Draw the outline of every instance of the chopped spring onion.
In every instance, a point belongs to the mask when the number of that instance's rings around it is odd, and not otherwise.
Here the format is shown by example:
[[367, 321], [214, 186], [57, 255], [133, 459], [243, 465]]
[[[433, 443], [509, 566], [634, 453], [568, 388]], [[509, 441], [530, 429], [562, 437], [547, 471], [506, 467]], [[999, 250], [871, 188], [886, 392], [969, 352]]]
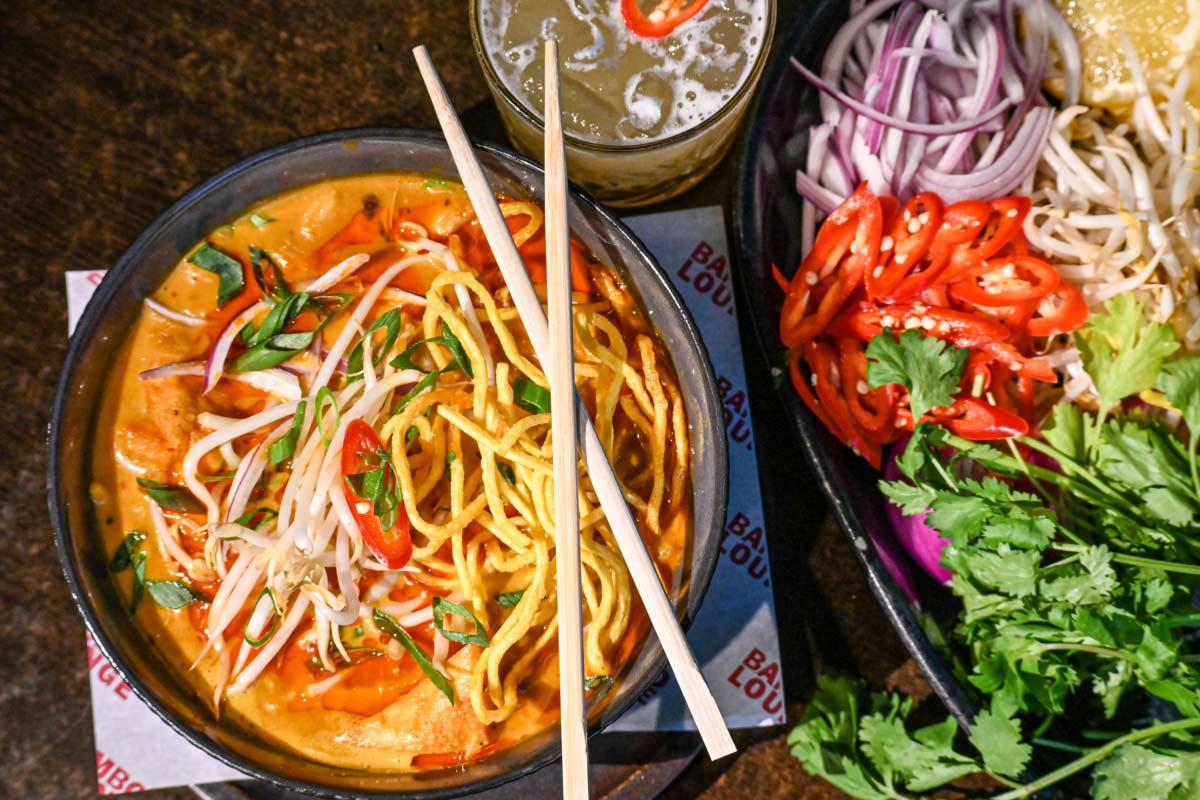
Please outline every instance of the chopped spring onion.
[[419, 348], [431, 344], [440, 344], [445, 346], [451, 351], [452, 359], [441, 371], [460, 370], [470, 378], [474, 377], [470, 361], [466, 354], [461, 342], [442, 321], [442, 336], [423, 339], [411, 345], [390, 362], [391, 366], [396, 368], [426, 371], [421, 367], [412, 361], [412, 357]]
[[495, 596], [496, 602], [502, 607], [509, 608], [514, 607], [519, 603], [526, 590], [516, 590], [499, 594]]
[[268, 458], [272, 465], [277, 465], [293, 456], [305, 419], [307, 408], [307, 401], [301, 400], [298, 406], [291, 425], [286, 434], [271, 444], [268, 453]]
[[249, 216], [249, 220], [255, 227], [260, 229], [271, 223], [276, 221], [276, 219], [268, 215], [264, 215], [255, 213]]
[[[315, 399], [315, 423], [319, 435], [326, 448], [330, 445], [333, 433], [341, 426], [341, 411], [336, 397], [328, 387], [324, 386], [318, 392]], [[332, 407], [335, 417], [332, 430], [326, 433], [323, 426], [324, 410], [327, 402]]]
[[384, 345], [377, 350], [373, 349], [372, 360], [374, 367], [378, 365], [394, 345], [399, 333], [402, 320], [400, 310], [394, 308], [379, 316], [366, 330], [362, 338], [352, 350], [347, 362], [347, 382], [363, 379], [364, 364], [363, 366], [364, 341], [376, 331], [381, 329], [385, 331]]
[[[268, 642], [274, 635], [278, 629], [282, 615], [282, 611], [271, 588], [265, 585], [255, 604], [254, 611], [247, 620], [243, 632], [243, 637], [247, 644], [255, 648], [260, 647]], [[250, 626], [255, 620], [258, 608], [264, 595], [270, 600], [271, 615], [270, 623], [265, 632], [258, 637], [252, 637], [250, 633]]]
[[551, 405], [551, 397], [548, 390], [530, 381], [519, 378], [513, 382], [514, 403], [532, 414], [541, 414], [550, 413]]
[[[485, 628], [481, 621], [466, 607], [448, 600], [442, 597], [434, 597], [432, 603], [432, 612], [435, 628], [449, 641], [486, 647], [491, 644]], [[453, 614], [472, 621], [476, 625], [475, 633], [469, 634], [447, 629], [444, 624], [444, 618], [447, 613]]]
[[146, 586], [145, 572], [147, 557], [144, 551], [139, 551], [134, 554], [132, 560], [133, 582], [130, 609], [131, 613], [136, 613], [138, 607], [144, 595]]
[[607, 675], [600, 675], [596, 676], [589, 676], [585, 679], [584, 684], [585, 689], [594, 689], [598, 687], [612, 682], [612, 678]]

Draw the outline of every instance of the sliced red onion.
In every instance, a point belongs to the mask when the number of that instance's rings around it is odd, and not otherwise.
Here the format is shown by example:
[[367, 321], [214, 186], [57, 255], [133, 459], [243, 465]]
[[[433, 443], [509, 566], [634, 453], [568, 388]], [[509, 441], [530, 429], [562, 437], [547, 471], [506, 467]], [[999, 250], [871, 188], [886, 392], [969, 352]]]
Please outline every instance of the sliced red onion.
[[156, 313], [164, 317], [188, 326], [196, 327], [206, 325], [206, 319], [192, 316], [169, 308], [150, 297], [144, 299], [145, 305]]
[[[955, 2], [943, 0], [886, 0], [852, 5], [850, 18], [835, 34], [822, 59], [820, 75], [793, 60], [794, 67], [820, 92], [821, 124], [814, 126], [805, 177], [797, 180], [797, 190], [821, 211], [829, 204], [825, 191], [842, 198], [864, 179], [874, 192], [892, 194], [903, 202], [918, 191], [947, 189], [947, 202], [970, 195], [985, 198], [1013, 190], [1032, 174], [1038, 153], [1030, 151], [1045, 140], [1044, 100], [1038, 88], [1047, 77], [1066, 83], [1068, 96], [1078, 84], [1078, 45], [1069, 28], [1047, 0], [1002, 0], [998, 2]], [[817, 130], [827, 131], [819, 154]]]
[[[911, 517], [905, 516], [891, 501], [886, 501], [887, 510], [896, 538], [915, 564], [940, 583], [948, 584], [954, 574], [940, 563], [941, 553], [951, 541], [926, 523], [927, 512]], [[896, 463], [896, 458], [904, 451], [904, 441], [893, 446], [884, 469], [884, 477], [888, 480], [906, 480]]]
[[941, 124], [923, 124], [882, 113], [846, 94], [823, 80], [793, 57], [791, 62], [795, 69], [821, 91], [833, 98], [843, 105], [872, 120], [907, 133], [930, 135], [944, 135], [977, 130], [985, 122], [1001, 114], [1013, 105], [1013, 101], [1006, 98], [979, 116]]
[[[286, 370], [277, 367], [250, 372], [229, 374], [227, 378], [276, 395], [285, 400], [298, 400], [301, 396], [301, 389], [297, 377]], [[174, 376], [190, 376], [203, 377], [208, 374], [205, 362], [196, 360], [169, 364], [143, 371], [139, 375], [140, 380], [151, 380]]]

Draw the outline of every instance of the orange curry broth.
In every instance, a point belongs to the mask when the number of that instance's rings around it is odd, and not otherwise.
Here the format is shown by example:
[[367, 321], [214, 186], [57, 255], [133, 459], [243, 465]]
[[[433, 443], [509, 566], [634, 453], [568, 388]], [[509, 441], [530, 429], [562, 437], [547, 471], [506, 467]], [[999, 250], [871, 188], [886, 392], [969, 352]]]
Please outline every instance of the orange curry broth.
[[[261, 297], [249, 265], [248, 248], [253, 243], [271, 252], [291, 286], [304, 283], [353, 254], [370, 253], [370, 262], [330, 292], [362, 292], [402, 255], [394, 242], [418, 237], [417, 222], [434, 241], [450, 244], [490, 291], [500, 290], [504, 283], [464, 192], [456, 185], [409, 174], [376, 174], [321, 182], [266, 200], [206, 239], [243, 263], [246, 290], [215, 311], [216, 277], [181, 262], [154, 294], [155, 299], [180, 311], [207, 318], [206, 326], [188, 329], [143, 311], [123, 349], [104, 402], [94, 455], [93, 499], [108, 553], [114, 551], [128, 530], [154, 531], [148, 508], [136, 484], [137, 475], [176, 483], [185, 449], [200, 436], [195, 416], [202, 411], [244, 417], [262, 409], [267, 399], [261, 391], [227, 380], [203, 396], [201, 378], [141, 382], [137, 373], [163, 364], [204, 357], [227, 322]], [[522, 686], [523, 703], [508, 721], [474, 730], [465, 684], [457, 681], [455, 706], [430, 700], [432, 686], [410, 655], [396, 661], [387, 656], [388, 640], [354, 636], [354, 625], [346, 628], [349, 663], [338, 653], [333, 664], [346, 676], [314, 698], [309, 687], [333, 676], [319, 661], [308, 623], [293, 635], [271, 666], [246, 692], [225, 697], [219, 712], [310, 758], [339, 766], [387, 771], [447, 767], [475, 760], [536, 733], [558, 719], [557, 651], [547, 646]], [[146, 598], [136, 615], [157, 646], [185, 672], [199, 653], [206, 636], [208, 602], [193, 603], [181, 614], [160, 608]], [[690, 492], [685, 490], [683, 501], [669, 511], [660, 537], [644, 534], [667, 586], [687, 554], [690, 525]], [[590, 259], [574, 239], [571, 244], [573, 288], [590, 302], [604, 300], [594, 279], [602, 273], [625, 289], [617, 274]], [[635, 593], [630, 625], [610, 657], [613, 664], [630, 664], [650, 627]], [[401, 699], [419, 696], [422, 733], [394, 743], [394, 731], [383, 735], [378, 724], [405, 727]], [[403, 271], [390, 285], [423, 295], [441, 268], [431, 261]], [[541, 230], [520, 248], [535, 285], [545, 282], [545, 238]], [[624, 335], [653, 332], [628, 292], [626, 314], [607, 314]], [[187, 675], [201, 696], [211, 697], [218, 673], [211, 655]], [[435, 595], [407, 572], [388, 595], [393, 602]], [[146, 544], [147, 578], [173, 578], [151, 538]], [[618, 466], [629, 453], [648, 450], [635, 427], [613, 455]], [[253, 497], [249, 507], [275, 507], [282, 487], [268, 487]], [[249, 613], [249, 604], [227, 629], [226, 641], [236, 649]], [[481, 648], [452, 643], [448, 661], [474, 660]], [[409, 631], [427, 653], [432, 651], [432, 622]], [[204, 536], [184, 535], [180, 543], [190, 555], [203, 555]], [[239, 438], [234, 449], [244, 454], [264, 436], [261, 432]], [[306, 312], [288, 330], [312, 330], [316, 316]], [[201, 473], [216, 474], [221, 462], [211, 454], [201, 463]], [[334, 337], [353, 305], [327, 327], [324, 336]], [[274, 220], [260, 229], [248, 219], [251, 211]], [[527, 215], [508, 218], [514, 232], [525, 226]], [[218, 583], [194, 587], [211, 599]], [[584, 399], [594, 415], [594, 396], [584, 390]], [[129, 571], [116, 577], [128, 593]], [[404, 312], [419, 318], [422, 309], [409, 305]], [[667, 358], [658, 367], [672, 375]], [[638, 361], [636, 348], [630, 349], [630, 362]]]

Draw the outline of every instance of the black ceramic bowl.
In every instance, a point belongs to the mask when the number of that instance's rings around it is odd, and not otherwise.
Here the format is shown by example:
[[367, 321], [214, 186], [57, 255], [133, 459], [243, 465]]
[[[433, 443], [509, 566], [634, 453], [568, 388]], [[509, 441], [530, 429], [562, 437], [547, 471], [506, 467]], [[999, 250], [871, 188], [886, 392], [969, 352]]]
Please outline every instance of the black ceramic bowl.
[[[736, 190], [734, 229], [742, 264], [734, 273], [740, 294], [746, 299], [758, 344], [771, 364], [784, 364], [784, 349], [779, 340], [778, 321], [783, 298], [770, 276], [773, 263], [789, 276], [801, 260], [799, 229], [802, 200], [794, 188], [796, 170], [805, 164], [809, 126], [820, 121], [816, 92], [788, 63], [792, 55], [817, 72], [826, 45], [847, 17], [846, 3], [833, 0], [812, 1], [780, 43], [767, 70], [746, 135]], [[974, 715], [971, 701], [933, 645], [917, 619], [922, 610], [910, 602], [889, 575], [874, 542], [894, 542], [883, 499], [876, 487], [878, 476], [866, 462], [835, 438], [798, 398], [785, 376], [780, 386], [781, 397], [811, 469], [866, 572], [870, 586], [891, 623], [949, 710], [964, 724]], [[945, 593], [927, 585], [921, 594], [927, 611], [946, 601]]]
[[[466, 767], [414, 774], [388, 775], [332, 768], [275, 748], [250, 731], [214, 719], [209, 708], [133, 622], [106, 569], [108, 559], [92, 521], [88, 495], [91, 444], [100, 400], [116, 352], [147, 297], [192, 244], [254, 203], [288, 189], [333, 176], [404, 170], [454, 177], [457, 173], [441, 135], [409, 130], [363, 129], [324, 134], [288, 143], [248, 158], [195, 188], [151, 224], [109, 272], [84, 313], [71, 340], [55, 400], [49, 435], [49, 503], [58, 549], [72, 593], [93, 636], [135, 693], [172, 727], [204, 751], [243, 772], [297, 790], [339, 798], [359, 794], [392, 794], [412, 798], [445, 798], [480, 791], [530, 773], [559, 757], [557, 726], [514, 747]], [[692, 318], [652, 256], [619, 220], [584, 194], [573, 191], [568, 209], [572, 230], [600, 260], [626, 273], [674, 359], [690, 421], [693, 465], [694, 540], [689, 581], [679, 609], [685, 624], [694, 618], [715, 568], [727, 497], [727, 452], [720, 406], [711, 364]], [[499, 148], [481, 145], [477, 153], [495, 191], [541, 201], [542, 171], [534, 163]], [[623, 674], [593, 733], [620, 715], [663, 669], [665, 659], [657, 640], [652, 636]]]

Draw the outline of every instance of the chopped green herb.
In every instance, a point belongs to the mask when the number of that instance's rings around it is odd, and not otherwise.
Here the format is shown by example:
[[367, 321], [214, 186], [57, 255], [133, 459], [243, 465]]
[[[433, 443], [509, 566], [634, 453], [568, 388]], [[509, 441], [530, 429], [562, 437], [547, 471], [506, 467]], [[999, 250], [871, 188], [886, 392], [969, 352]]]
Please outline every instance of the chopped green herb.
[[959, 390], [959, 384], [969, 350], [955, 347], [917, 330], [905, 331], [897, 340], [887, 328], [883, 333], [872, 338], [866, 350], [868, 361], [867, 373], [870, 386], [875, 389], [888, 384], [898, 384], [909, 390], [913, 419], [917, 421], [932, 408], [950, 405]]
[[273, 591], [265, 585], [254, 606], [256, 611], [264, 595], [269, 598], [272, 608], [272, 616], [267, 630], [257, 638], [252, 637], [249, 632], [249, 626], [253, 613], [246, 621], [243, 631], [243, 639], [252, 647], [260, 647], [267, 643], [274, 635], [278, 629], [282, 613]]
[[548, 390], [526, 379], [517, 378], [513, 383], [514, 400], [516, 404], [532, 414], [541, 414], [550, 413], [551, 405], [551, 397]]
[[217, 300], [218, 308], [224, 305], [243, 290], [245, 281], [243, 268], [240, 262], [209, 243], [205, 244], [188, 258], [188, 262], [219, 277]]
[[510, 608], [516, 606], [520, 601], [524, 594], [525, 590], [516, 590], [499, 594], [495, 596], [496, 602], [502, 607]]
[[436, 371], [427, 374], [398, 402], [392, 413], [397, 414], [401, 412], [413, 399], [436, 383], [440, 372]]
[[375, 454], [362, 455], [363, 462], [378, 464], [371, 469], [344, 476], [357, 497], [372, 504], [372, 511], [379, 519], [381, 527], [384, 531], [390, 530], [396, 523], [400, 506], [399, 483], [389, 456], [382, 450]]
[[[434, 597], [432, 604], [433, 621], [436, 628], [446, 640], [466, 644], [473, 644], [486, 647], [491, 644], [485, 628], [481, 621], [468, 609], [464, 606], [439, 597]], [[475, 633], [469, 634], [446, 629], [444, 625], [444, 618], [447, 613], [451, 613], [474, 622], [475, 626]]]
[[136, 530], [131, 530], [127, 534], [115, 552], [109, 564], [109, 570], [114, 573], [119, 573], [130, 567], [141, 543], [146, 540], [146, 533]]
[[195, 602], [203, 602], [207, 599], [197, 592], [193, 588], [179, 580], [150, 580], [145, 582], [147, 590], [151, 597], [159, 606], [173, 610], [177, 610]]
[[133, 578], [131, 602], [130, 609], [131, 613], [136, 613], [138, 607], [144, 595], [146, 587], [145, 573], [147, 557], [145, 553], [139, 550], [132, 556], [132, 564]]
[[589, 676], [584, 679], [584, 688], [588, 690], [594, 689], [598, 687], [612, 682], [612, 678], [607, 675], [599, 675], [595, 676]]
[[136, 482], [146, 495], [163, 508], [190, 513], [197, 513], [203, 511], [204, 507], [200, 502], [189, 490], [182, 486], [162, 483], [145, 478], [139, 477]]
[[[291, 297], [293, 293], [280, 268], [273, 258], [263, 249], [255, 245], [250, 245], [249, 251], [253, 276], [260, 289], [264, 302], [270, 306], [274, 306], [276, 302], [284, 301]], [[272, 283], [267, 281], [263, 268], [264, 261], [271, 266]]]
[[452, 705], [455, 701], [453, 684], [432, 663], [429, 657], [420, 646], [416, 644], [409, 633], [390, 615], [379, 609], [375, 609], [373, 613], [373, 620], [380, 630], [398, 641], [405, 650], [410, 654], [427, 677], [446, 697]]
[[497, 462], [497, 468], [504, 480], [510, 484], [515, 486], [516, 482], [516, 478], [514, 469], [510, 464], [503, 462]]
[[255, 227], [260, 229], [277, 220], [271, 216], [254, 213], [249, 216], [249, 220]]
[[347, 382], [362, 379], [364, 370], [363, 358], [365, 349], [364, 341], [370, 337], [378, 330], [383, 330], [385, 334], [382, 346], [377, 348], [372, 347], [372, 362], [376, 367], [383, 360], [394, 345], [399, 333], [402, 320], [400, 309], [393, 308], [380, 316], [368, 327], [363, 336], [352, 350], [347, 362]]
[[197, 476], [198, 480], [205, 483], [215, 483], [231, 479], [236, 476], [236, 470], [212, 475], [203, 475]]
[[409, 427], [405, 434], [405, 444], [409, 444], [419, 436], [419, 430], [415, 425]]
[[273, 337], [277, 335], [300, 314], [308, 300], [309, 296], [304, 292], [289, 295], [286, 299], [276, 303], [271, 309], [261, 326], [246, 340], [246, 344], [251, 348], [264, 344]]
[[364, 627], [360, 624], [353, 629], [352, 636], [361, 638], [364, 634]]
[[[315, 415], [315, 423], [322, 441], [326, 447], [330, 445], [333, 433], [339, 428], [341, 420], [340, 409], [336, 398], [328, 386], [324, 386], [318, 392], [315, 399], [316, 408]], [[328, 434], [324, 431], [323, 420], [326, 403], [331, 406], [335, 414], [335, 419], [332, 430]]]
[[454, 451], [448, 451], [445, 456], [446, 470], [449, 471], [450, 469], [450, 465], [456, 460], [457, 456]]
[[459, 188], [459, 184], [449, 181], [431, 178], [426, 180], [425, 187], [432, 190], [454, 190]]
[[456, 369], [462, 371], [470, 378], [474, 377], [471, 364], [460, 341], [446, 325], [443, 320], [442, 327], [442, 335], [420, 340], [411, 345], [391, 361], [390, 365], [396, 368], [426, 371], [414, 362], [412, 357], [419, 348], [432, 344], [440, 344], [445, 346], [451, 351], [452, 359], [440, 372], [452, 371]]
[[282, 437], [271, 444], [268, 451], [268, 457], [271, 465], [277, 465], [291, 458], [294, 454], [305, 418], [307, 409], [307, 400], [300, 400], [291, 425], [286, 433]]
[[267, 508], [260, 508], [248, 511], [234, 521], [234, 524], [240, 525], [244, 527], [250, 527], [251, 520], [260, 513], [264, 515], [257, 524], [253, 526], [255, 530], [259, 530], [264, 525], [272, 519], [278, 517], [278, 510]]

